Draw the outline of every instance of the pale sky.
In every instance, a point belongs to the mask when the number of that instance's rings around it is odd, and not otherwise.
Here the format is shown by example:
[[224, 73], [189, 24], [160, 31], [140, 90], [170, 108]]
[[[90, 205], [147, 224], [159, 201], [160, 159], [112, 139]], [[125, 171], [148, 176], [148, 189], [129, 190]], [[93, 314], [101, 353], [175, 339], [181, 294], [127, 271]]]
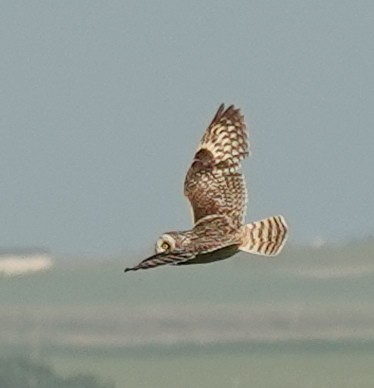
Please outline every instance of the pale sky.
[[370, 1], [169, 1], [1, 1], [0, 6], [0, 38], [1, 50], [0, 73], [0, 248], [41, 246], [60, 256], [86, 254], [121, 254], [139, 259], [152, 250], [156, 238], [165, 231], [191, 228], [189, 208], [183, 194], [184, 177], [200, 138], [221, 101], [241, 107], [249, 127], [252, 155], [243, 165], [250, 193], [248, 221], [280, 213], [286, 217], [290, 225], [291, 243], [308, 243], [320, 239], [337, 243], [374, 235], [374, 2]]

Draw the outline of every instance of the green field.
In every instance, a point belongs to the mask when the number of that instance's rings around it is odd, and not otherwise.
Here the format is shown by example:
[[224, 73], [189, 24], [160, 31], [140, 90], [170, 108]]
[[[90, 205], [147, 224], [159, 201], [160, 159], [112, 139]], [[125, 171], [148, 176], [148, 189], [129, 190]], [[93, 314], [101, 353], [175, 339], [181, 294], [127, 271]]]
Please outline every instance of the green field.
[[116, 381], [118, 387], [134, 388], [138, 387], [161, 388], [167, 387], [194, 388], [205, 387], [209, 388], [246, 387], [269, 388], [332, 387], [353, 388], [351, 387], [372, 388], [374, 379], [374, 352], [358, 351], [352, 352], [347, 349], [343, 352], [327, 350], [323, 352], [308, 351], [308, 348], [289, 351], [285, 345], [275, 351], [256, 351], [252, 352], [250, 348], [245, 352], [231, 352], [219, 351], [207, 354], [189, 355], [177, 355], [146, 357], [111, 357], [105, 354], [93, 357], [80, 357], [72, 359], [68, 357], [59, 357], [54, 359], [54, 363], [59, 371], [68, 374], [80, 370], [96, 373]]
[[116, 383], [117, 388], [212, 387], [372, 387], [374, 379], [374, 259], [374, 242], [368, 241], [337, 247], [308, 248], [292, 247], [275, 260], [239, 255], [227, 261], [203, 266], [167, 267], [141, 272], [124, 274], [122, 269], [130, 263], [125, 259], [115, 258], [104, 260], [58, 260], [51, 270], [33, 275], [0, 278], [0, 344], [3, 357], [19, 354], [52, 366], [62, 376], [88, 373]]

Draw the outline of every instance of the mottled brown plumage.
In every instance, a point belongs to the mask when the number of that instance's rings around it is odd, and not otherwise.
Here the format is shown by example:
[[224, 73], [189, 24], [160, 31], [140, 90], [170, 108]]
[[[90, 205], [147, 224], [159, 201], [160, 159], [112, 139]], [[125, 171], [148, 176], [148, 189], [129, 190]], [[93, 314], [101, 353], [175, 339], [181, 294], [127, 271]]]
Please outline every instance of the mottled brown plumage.
[[242, 174], [238, 172], [241, 160], [248, 156], [249, 150], [246, 128], [243, 117], [240, 113], [239, 109], [235, 109], [232, 105], [225, 110], [221, 104], [213, 120], [207, 129], [201, 141], [185, 180], [184, 191], [192, 206], [195, 222], [208, 215], [215, 214], [228, 215], [238, 228], [243, 222], [246, 209], [247, 194], [244, 180]]
[[285, 243], [287, 232], [287, 228], [284, 218], [280, 216], [272, 217], [246, 225], [244, 221], [246, 211], [247, 193], [244, 178], [240, 171], [241, 161], [249, 155], [248, 137], [243, 115], [232, 105], [226, 109], [222, 103], [201, 140], [185, 179], [184, 192], [191, 204], [194, 220], [194, 226], [192, 230], [166, 233], [160, 237], [156, 244], [156, 254], [126, 271], [150, 268], [165, 264], [177, 264], [175, 265], [205, 263], [224, 259], [233, 255], [240, 250], [251, 253], [269, 256], [273, 256], [279, 253]]

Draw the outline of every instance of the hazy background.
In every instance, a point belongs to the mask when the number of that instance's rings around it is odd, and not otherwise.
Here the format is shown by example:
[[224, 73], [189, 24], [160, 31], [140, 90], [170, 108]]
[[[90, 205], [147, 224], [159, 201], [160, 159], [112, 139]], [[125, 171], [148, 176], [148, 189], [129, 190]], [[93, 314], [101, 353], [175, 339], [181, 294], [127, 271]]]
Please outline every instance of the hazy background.
[[24, 246], [42, 246], [59, 255], [122, 253], [137, 259], [150, 252], [156, 239], [163, 231], [190, 228], [191, 222], [182, 184], [194, 151], [207, 125], [221, 102], [234, 103], [241, 107], [249, 125], [253, 156], [243, 166], [250, 188], [250, 220], [282, 212], [291, 224], [291, 243], [310, 243], [318, 239], [339, 242], [374, 234], [373, 130], [374, 78], [374, 4], [370, 1], [340, 1], [290, 1], [206, 1], [202, 2], [144, 1], [76, 1], [52, 2], [2, 1], [0, 5], [0, 36], [1, 52], [0, 73], [0, 183], [1, 245], [5, 247]]

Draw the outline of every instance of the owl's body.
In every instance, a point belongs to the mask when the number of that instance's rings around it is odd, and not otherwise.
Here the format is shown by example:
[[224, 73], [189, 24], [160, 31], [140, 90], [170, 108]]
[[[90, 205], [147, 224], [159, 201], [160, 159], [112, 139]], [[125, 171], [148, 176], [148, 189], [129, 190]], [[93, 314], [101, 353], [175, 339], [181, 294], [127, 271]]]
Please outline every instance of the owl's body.
[[245, 123], [240, 111], [232, 106], [226, 109], [222, 103], [207, 129], [200, 143], [190, 168], [185, 179], [184, 192], [190, 202], [194, 219], [194, 226], [191, 230], [166, 233], [160, 237], [156, 244], [156, 254], [131, 268], [127, 268], [125, 271], [151, 268], [165, 264], [179, 265], [205, 263], [224, 259], [229, 257], [241, 250], [246, 252], [268, 256], [274, 256], [280, 252], [286, 240], [287, 228], [284, 218], [280, 216], [272, 217], [246, 225], [244, 223], [247, 200], [247, 193], [244, 177], [239, 171], [241, 161], [249, 155], [249, 148]]

